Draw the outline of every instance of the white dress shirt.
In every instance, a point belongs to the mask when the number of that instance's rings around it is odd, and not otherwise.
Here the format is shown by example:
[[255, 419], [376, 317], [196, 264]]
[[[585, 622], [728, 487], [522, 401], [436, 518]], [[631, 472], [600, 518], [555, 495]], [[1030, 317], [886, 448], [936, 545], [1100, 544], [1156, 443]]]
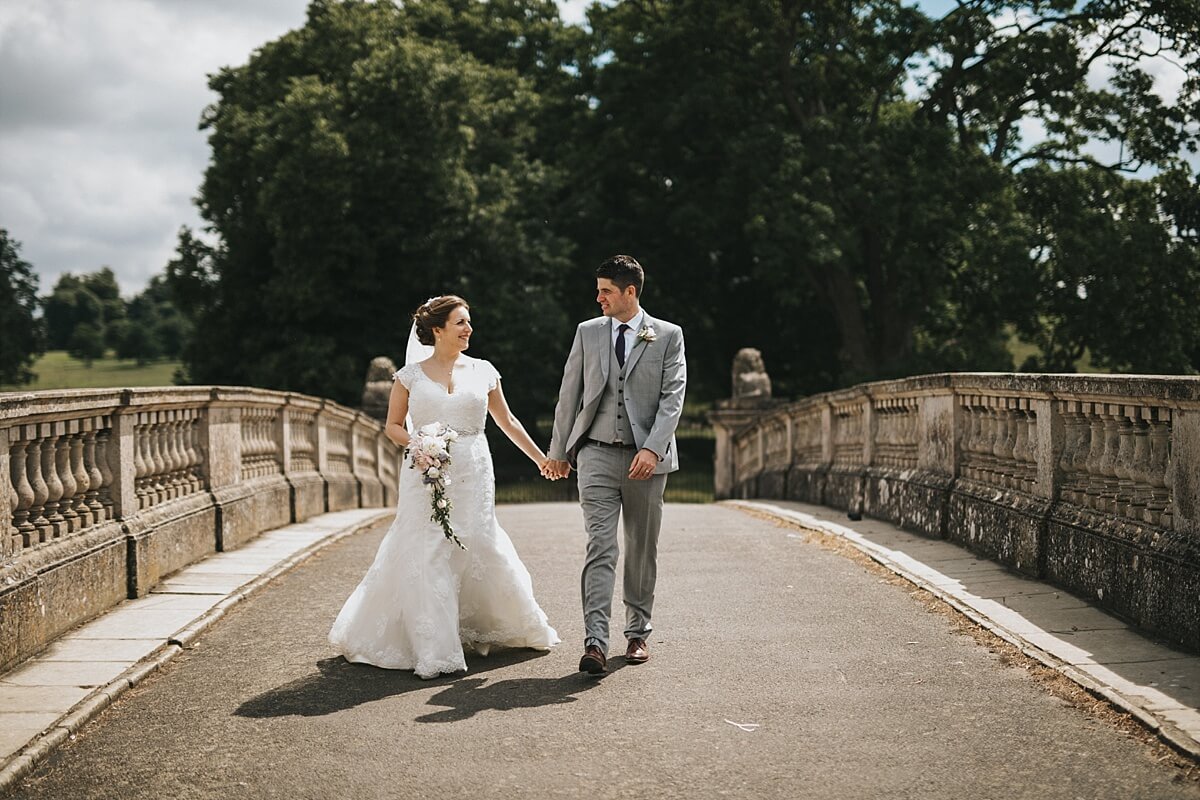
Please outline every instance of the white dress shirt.
[[626, 323], [622, 323], [615, 317], [611, 318], [611, 335], [612, 345], [615, 351], [619, 326], [622, 324], [628, 325], [629, 329], [624, 332], [625, 340], [625, 346], [624, 350], [627, 361], [636, 341], [636, 335], [640, 331], [643, 324], [644, 311], [639, 309], [638, 313]]

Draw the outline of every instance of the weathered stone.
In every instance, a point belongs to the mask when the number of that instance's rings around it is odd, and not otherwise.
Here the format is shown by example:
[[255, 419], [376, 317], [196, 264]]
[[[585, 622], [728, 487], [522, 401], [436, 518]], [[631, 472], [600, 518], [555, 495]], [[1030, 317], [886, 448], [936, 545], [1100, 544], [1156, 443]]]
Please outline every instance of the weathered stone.
[[51, 554], [41, 554], [45, 567], [30, 569], [22, 579], [17, 572], [19, 565], [0, 572], [0, 672], [40, 650], [56, 637], [118, 603], [127, 596], [126, 566], [127, 550], [121, 525], [113, 521], [82, 536], [55, 544]]
[[733, 367], [732, 395], [735, 400], [752, 398], [759, 399], [769, 399], [772, 395], [770, 378], [766, 371], [760, 350], [752, 348], [742, 348], [735, 356]]
[[128, 543], [129, 597], [141, 597], [166, 576], [195, 561], [218, 551], [217, 524], [218, 512], [211, 495], [203, 493], [143, 511], [124, 522]]
[[930, 536], [944, 536], [998, 562], [1082, 593], [1179, 644], [1200, 649], [1200, 379], [1192, 377], [941, 374], [863, 384], [781, 405], [748, 398], [719, 402], [709, 417], [717, 432], [716, 497], [786, 497], [873, 516]]
[[331, 496], [336, 510], [394, 501], [399, 448], [385, 438], [380, 424], [338, 404], [290, 393], [232, 387], [174, 387], [115, 390], [78, 390], [0, 395], [0, 600], [0, 670], [33, 655], [60, 634], [130, 596], [143, 596], [165, 577], [221, 548], [233, 548], [272, 528], [325, 512]]
[[396, 371], [395, 363], [389, 358], [385, 356], [379, 356], [372, 360], [368, 369], [363, 393], [361, 406], [364, 413], [375, 419], [382, 421], [386, 420], [392, 385], [392, 376]]

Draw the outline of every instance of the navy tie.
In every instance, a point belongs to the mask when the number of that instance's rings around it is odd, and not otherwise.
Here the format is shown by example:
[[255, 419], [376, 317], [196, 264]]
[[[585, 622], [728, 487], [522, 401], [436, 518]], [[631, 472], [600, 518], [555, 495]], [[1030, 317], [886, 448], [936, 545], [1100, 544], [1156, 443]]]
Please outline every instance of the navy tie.
[[621, 324], [617, 329], [618, 334], [615, 346], [615, 352], [618, 363], [621, 368], [624, 368], [626, 354], [625, 332], [631, 329], [627, 324]]

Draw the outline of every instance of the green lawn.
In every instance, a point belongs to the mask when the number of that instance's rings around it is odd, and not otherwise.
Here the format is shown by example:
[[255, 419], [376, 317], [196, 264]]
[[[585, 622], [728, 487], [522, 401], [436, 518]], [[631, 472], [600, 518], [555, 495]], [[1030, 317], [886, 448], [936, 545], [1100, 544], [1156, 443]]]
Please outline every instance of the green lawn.
[[70, 357], [65, 351], [49, 351], [33, 365], [33, 371], [38, 375], [34, 382], [26, 386], [0, 385], [0, 391], [23, 391], [78, 388], [122, 388], [148, 386], [172, 386], [174, 372], [181, 365], [176, 361], [159, 361], [139, 367], [135, 361], [109, 357], [94, 361], [90, 368], [83, 362]]

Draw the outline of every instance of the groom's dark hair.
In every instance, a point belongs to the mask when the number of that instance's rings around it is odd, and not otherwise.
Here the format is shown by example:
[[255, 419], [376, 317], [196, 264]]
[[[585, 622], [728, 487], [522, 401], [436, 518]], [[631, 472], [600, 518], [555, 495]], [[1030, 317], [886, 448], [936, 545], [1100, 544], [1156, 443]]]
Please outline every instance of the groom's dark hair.
[[632, 256], [624, 255], [615, 255], [603, 261], [596, 271], [596, 277], [609, 279], [618, 286], [622, 293], [629, 286], [634, 286], [636, 295], [640, 298], [644, 283], [644, 271], [641, 265]]

